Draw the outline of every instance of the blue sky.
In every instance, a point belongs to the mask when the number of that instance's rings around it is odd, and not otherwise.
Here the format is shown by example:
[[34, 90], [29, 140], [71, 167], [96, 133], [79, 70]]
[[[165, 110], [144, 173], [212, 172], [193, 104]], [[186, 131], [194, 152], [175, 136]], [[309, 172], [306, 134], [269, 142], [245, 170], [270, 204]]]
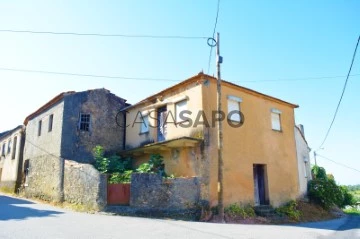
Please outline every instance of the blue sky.
[[[344, 83], [356, 42], [360, 32], [360, 2], [355, 0], [343, 1], [242, 1], [221, 0], [217, 29], [221, 35], [221, 54], [224, 58], [222, 69], [222, 79], [301, 105], [296, 111], [296, 122], [304, 124], [306, 137], [312, 149], [318, 148], [329, 126]], [[187, 40], [117, 38], [21, 34], [0, 32], [0, 68], [9, 68], [120, 76], [160, 78], [183, 80], [203, 70], [207, 73], [209, 49], [204, 39]], [[118, 34], [208, 36], [212, 34], [216, 12], [217, 0], [187, 0], [177, 1], [155, 0], [89, 1], [15, 1], [0, 1], [0, 29]], [[60, 92], [70, 90], [82, 91], [88, 89], [104, 87], [133, 103], [175, 83], [168, 81], [144, 81], [66, 76], [0, 71], [1, 87], [0, 97], [2, 108], [0, 123], [0, 132], [22, 123], [25, 117]], [[360, 170], [359, 158], [360, 132], [358, 121], [360, 117], [360, 75], [350, 78], [337, 119], [323, 149], [317, 153]], [[343, 184], [360, 184], [360, 173], [318, 157], [318, 163], [334, 174], [337, 181]], [[354, 62], [352, 74], [360, 74], [360, 55]], [[305, 79], [326, 76], [345, 76], [336, 78], [314, 79]], [[214, 59], [211, 63], [210, 75], [215, 72]], [[287, 79], [281, 82], [271, 80]]]

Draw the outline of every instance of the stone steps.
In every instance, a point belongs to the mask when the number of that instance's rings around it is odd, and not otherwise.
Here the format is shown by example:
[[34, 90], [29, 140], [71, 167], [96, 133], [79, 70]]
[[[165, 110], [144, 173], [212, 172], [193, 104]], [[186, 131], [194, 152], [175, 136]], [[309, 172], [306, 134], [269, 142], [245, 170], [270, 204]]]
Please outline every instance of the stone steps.
[[268, 217], [273, 217], [277, 215], [275, 210], [272, 206], [268, 205], [261, 205], [259, 206], [255, 206], [254, 209], [255, 213], [259, 216]]

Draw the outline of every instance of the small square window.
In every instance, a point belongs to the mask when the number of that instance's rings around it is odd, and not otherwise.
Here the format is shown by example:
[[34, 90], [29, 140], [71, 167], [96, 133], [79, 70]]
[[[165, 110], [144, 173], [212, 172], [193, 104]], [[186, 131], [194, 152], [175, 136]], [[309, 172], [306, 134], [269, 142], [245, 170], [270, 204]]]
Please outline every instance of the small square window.
[[280, 113], [273, 112], [271, 113], [272, 129], [277, 131], [281, 131], [281, 120]]
[[49, 117], [48, 133], [49, 132], [51, 132], [53, 127], [53, 115], [52, 113]]
[[80, 130], [83, 131], [90, 131], [90, 114], [80, 114], [79, 127]]
[[143, 115], [145, 116], [140, 115], [141, 118], [142, 116], [140, 130], [140, 134], [149, 132], [149, 116], [147, 115]]

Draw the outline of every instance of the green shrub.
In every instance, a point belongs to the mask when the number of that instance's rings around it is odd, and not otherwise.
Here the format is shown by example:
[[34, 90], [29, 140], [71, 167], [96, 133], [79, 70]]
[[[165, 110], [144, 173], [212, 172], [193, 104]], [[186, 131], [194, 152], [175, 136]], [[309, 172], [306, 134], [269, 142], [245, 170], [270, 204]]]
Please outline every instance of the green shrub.
[[152, 168], [150, 164], [148, 163], [144, 163], [140, 165], [136, 170], [137, 172], [142, 173], [153, 173], [152, 170]]
[[297, 221], [299, 221], [301, 214], [301, 210], [300, 212], [297, 208], [297, 202], [293, 200], [291, 200], [283, 206], [276, 208], [276, 212], [281, 215], [285, 215], [289, 217], [291, 219]]
[[254, 210], [250, 205], [243, 207], [239, 204], [235, 203], [230, 205], [225, 208], [225, 213], [232, 217], [240, 217], [244, 219], [252, 217], [255, 217], [255, 212]]
[[109, 157], [105, 157], [104, 150], [102, 146], [96, 146], [93, 150], [93, 154], [95, 162], [94, 165], [99, 172], [104, 173], [110, 174], [109, 179], [109, 184], [120, 183], [129, 183], [131, 179], [132, 167], [132, 160], [130, 157], [122, 158], [117, 155], [112, 155]]
[[314, 165], [311, 170], [312, 174], [314, 179], [328, 179], [326, 172], [326, 170], [322, 167], [320, 167], [316, 165]]
[[144, 163], [139, 166], [136, 170], [137, 172], [142, 173], [155, 173], [160, 175], [164, 177], [168, 177], [167, 176], [165, 172], [165, 166], [163, 162], [163, 156], [162, 156], [159, 154], [152, 154], [148, 163]]
[[337, 186], [334, 180], [320, 179], [314, 179], [309, 182], [309, 186], [308, 193], [310, 200], [320, 205], [325, 209], [329, 209], [332, 206], [337, 205], [340, 207], [342, 206], [344, 199], [343, 194], [339, 186]]
[[343, 200], [340, 206], [342, 208], [344, 208], [346, 206], [351, 206], [355, 205], [357, 200], [355, 198], [350, 192], [347, 186], [340, 186], [340, 188], [342, 192], [343, 196]]
[[314, 176], [314, 179], [309, 182], [308, 187], [308, 195], [311, 200], [316, 203], [320, 205], [325, 209], [328, 209], [333, 206], [337, 206], [343, 208], [348, 205], [354, 205], [355, 200], [352, 194], [351, 194], [346, 186], [338, 186], [335, 181], [334, 177], [331, 174], [327, 175], [325, 169], [321, 167], [315, 166], [311, 169]]
[[111, 184], [126, 183], [130, 183], [131, 181], [131, 175], [133, 172], [132, 170], [128, 170], [122, 173], [116, 172], [111, 174], [109, 178], [109, 183]]

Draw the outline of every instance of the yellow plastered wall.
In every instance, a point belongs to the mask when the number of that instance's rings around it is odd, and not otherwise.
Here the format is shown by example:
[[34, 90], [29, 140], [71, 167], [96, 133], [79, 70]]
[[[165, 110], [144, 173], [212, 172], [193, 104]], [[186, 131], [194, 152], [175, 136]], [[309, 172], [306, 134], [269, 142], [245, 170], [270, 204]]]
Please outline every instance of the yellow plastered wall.
[[[224, 200], [225, 205], [238, 202], [254, 204], [253, 164], [265, 164], [266, 168], [268, 195], [271, 205], [276, 206], [296, 197], [298, 190], [298, 185], [296, 153], [294, 134], [294, 110], [292, 105], [283, 102], [224, 82], [222, 86], [222, 101], [223, 111], [227, 114], [227, 99], [229, 95], [241, 98], [240, 107], [245, 119], [244, 124], [238, 128], [231, 127], [225, 120], [223, 124], [224, 140], [223, 156], [224, 160]], [[175, 114], [175, 104], [177, 100], [187, 98], [187, 109], [193, 112], [190, 117], [194, 123], [199, 111], [203, 110], [210, 125], [209, 129], [201, 125], [189, 128], [177, 127], [173, 124], [168, 124], [166, 140], [175, 139], [183, 136], [204, 138], [203, 147], [198, 146], [194, 148], [180, 148], [178, 153], [171, 150], [159, 152], [164, 156], [166, 173], [178, 176], [199, 176], [201, 181], [202, 199], [209, 200], [212, 206], [217, 205], [218, 193], [218, 154], [217, 127], [213, 127], [212, 114], [217, 108], [217, 98], [216, 81], [203, 75], [188, 83], [168, 90], [164, 94], [152, 97], [145, 103], [140, 104], [129, 109], [127, 115], [126, 148], [135, 148], [145, 143], [156, 142], [157, 138], [156, 128], [151, 128], [147, 134], [140, 134], [140, 123], [133, 123], [138, 112], [152, 111], [161, 106], [167, 105], [167, 109]], [[273, 108], [281, 111], [281, 132], [272, 130], [271, 119], [271, 112]], [[150, 153], [139, 156], [134, 156], [136, 166], [149, 160]], [[155, 121], [149, 121], [154, 125]]]
[[[223, 150], [224, 168], [224, 201], [225, 205], [237, 202], [254, 204], [254, 192], [253, 169], [253, 164], [262, 164], [266, 165], [267, 180], [270, 204], [276, 206], [296, 197], [298, 189], [297, 167], [295, 141], [294, 136], [294, 110], [292, 106], [253, 93], [228, 84], [222, 83], [222, 108], [225, 113], [228, 113], [227, 104], [227, 98], [229, 95], [241, 98], [240, 109], [244, 115], [245, 120], [243, 125], [238, 128], [233, 128], [225, 120], [223, 123], [224, 146]], [[217, 135], [216, 128], [211, 128], [211, 143], [208, 149], [208, 156], [211, 157], [211, 164], [210, 197], [213, 205], [217, 204], [217, 175], [218, 170], [217, 157]], [[216, 81], [212, 80], [210, 86], [204, 86], [203, 94], [204, 108], [211, 116], [210, 110], [217, 110], [216, 85]], [[281, 132], [272, 130], [271, 119], [271, 109], [274, 108], [281, 111]]]
[[[199, 125], [196, 127], [192, 127], [185, 128], [173, 123], [175, 119], [176, 112], [175, 107], [176, 103], [183, 100], [187, 100], [187, 111], [196, 112], [203, 107], [201, 98], [202, 92], [202, 85], [196, 82], [192, 82], [166, 94], [156, 97], [149, 102], [141, 104], [132, 108], [128, 109], [126, 120], [127, 124], [126, 133], [126, 149], [137, 148], [142, 144], [155, 143], [157, 142], [157, 127], [150, 127], [148, 133], [140, 134], [141, 123], [133, 123], [142, 121], [139, 116], [139, 112], [144, 115], [149, 114], [149, 122], [152, 126], [156, 126], [156, 109], [166, 105], [169, 114], [167, 128], [166, 140], [176, 139], [184, 136], [202, 139], [203, 137], [203, 125]], [[160, 153], [164, 158], [165, 168], [166, 174], [173, 174], [176, 176], [183, 176], [187, 177], [199, 175], [197, 169], [201, 156], [199, 144], [195, 148], [188, 147], [160, 150], [156, 153]], [[133, 156], [135, 167], [149, 160], [151, 153], [147, 153], [145, 154]], [[185, 115], [194, 122], [196, 118], [197, 114], [193, 113], [190, 115]]]

